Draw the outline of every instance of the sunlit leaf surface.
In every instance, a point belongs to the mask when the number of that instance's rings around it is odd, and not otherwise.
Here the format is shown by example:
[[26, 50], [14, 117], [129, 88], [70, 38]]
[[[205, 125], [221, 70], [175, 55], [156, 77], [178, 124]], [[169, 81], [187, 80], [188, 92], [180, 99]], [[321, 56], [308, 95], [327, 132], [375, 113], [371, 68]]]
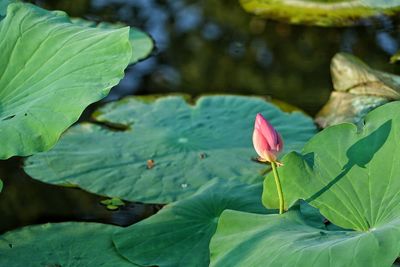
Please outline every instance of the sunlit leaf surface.
[[[154, 43], [151, 37], [146, 33], [134, 27], [130, 27], [129, 32], [129, 38], [132, 48], [132, 55], [129, 64], [133, 64], [148, 57], [154, 49]], [[90, 27], [96, 27], [102, 29], [114, 29], [123, 28], [128, 26], [122, 23], [110, 23], [104, 22], [98, 23], [86, 20], [79, 18], [74, 18], [70, 20], [75, 24]]]
[[[351, 124], [344, 124], [328, 128], [315, 136], [306, 145], [301, 154], [293, 152], [283, 158], [284, 165], [279, 170], [287, 208], [291, 206], [299, 199], [303, 199], [316, 208], [331, 222], [347, 230], [325, 231], [300, 218], [295, 210], [290, 211], [281, 216], [277, 215], [257, 215], [248, 213], [230, 212], [223, 213], [219, 222], [217, 233], [211, 243], [212, 261], [211, 266], [229, 266], [234, 262], [239, 266], [391, 266], [399, 253], [400, 237], [400, 164], [400, 141], [398, 133], [400, 132], [400, 102], [393, 102], [375, 110], [366, 117], [365, 125], [360, 129]], [[270, 174], [264, 182], [263, 202], [267, 207], [278, 208], [278, 199], [273, 179]]]
[[[366, 118], [364, 126], [360, 129], [351, 124], [342, 124], [328, 128], [317, 135], [306, 145], [301, 155], [294, 153], [287, 155], [283, 161], [287, 163], [279, 169], [282, 177], [282, 186], [287, 199], [287, 206], [291, 206], [298, 198], [304, 199], [312, 205], [320, 209], [321, 213], [331, 221], [341, 227], [365, 231], [376, 226], [389, 223], [400, 215], [400, 206], [398, 201], [400, 186], [400, 163], [400, 144], [399, 140], [400, 122], [400, 102], [392, 102], [371, 112]], [[265, 182], [265, 187], [263, 199], [267, 206], [276, 206], [276, 196], [272, 177], [268, 176]]]
[[61, 12], [50, 12], [29, 4], [18, 3], [9, 5], [7, 16], [0, 23], [0, 140], [5, 141], [1, 143], [0, 160], [16, 155], [23, 156], [28, 155], [51, 148], [56, 142], [63, 131], [78, 119], [84, 108], [106, 96], [112, 86], [116, 85], [123, 76], [131, 54], [131, 49], [128, 38], [128, 28], [113, 30], [97, 29], [82, 27], [71, 24], [67, 16]]
[[323, 225], [319, 227], [309, 225], [300, 215], [297, 211], [293, 210], [281, 215], [264, 215], [234, 211], [226, 211], [222, 213], [218, 225], [217, 231], [211, 241], [210, 247], [211, 255], [211, 266], [235, 266], [239, 267], [258, 266], [273, 267], [277, 266], [288, 267], [318, 267], [323, 266], [332, 267], [347, 266], [362, 267], [366, 266], [375, 267], [390, 267], [398, 255], [399, 245], [400, 224], [395, 225], [389, 224], [370, 231], [361, 232], [344, 230], [331, 231], [322, 229]]

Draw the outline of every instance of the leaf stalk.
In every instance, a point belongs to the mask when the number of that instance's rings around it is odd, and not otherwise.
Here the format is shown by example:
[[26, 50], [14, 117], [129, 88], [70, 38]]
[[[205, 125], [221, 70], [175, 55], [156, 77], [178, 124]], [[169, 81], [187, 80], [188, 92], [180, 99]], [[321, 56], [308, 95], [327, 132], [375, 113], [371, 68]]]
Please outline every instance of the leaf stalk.
[[276, 162], [271, 162], [271, 164], [276, 185], [279, 199], [279, 214], [283, 214], [284, 212], [284, 198], [281, 184], [277, 168], [277, 166]]

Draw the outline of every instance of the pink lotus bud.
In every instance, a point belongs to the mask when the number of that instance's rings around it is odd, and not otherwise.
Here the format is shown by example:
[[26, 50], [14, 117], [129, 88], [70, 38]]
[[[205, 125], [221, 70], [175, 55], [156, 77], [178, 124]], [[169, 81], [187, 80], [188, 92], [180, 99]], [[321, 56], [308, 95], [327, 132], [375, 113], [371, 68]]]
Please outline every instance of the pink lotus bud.
[[266, 119], [259, 113], [258, 113], [256, 117], [254, 130], [253, 135], [253, 145], [256, 151], [259, 156], [259, 160], [265, 162], [276, 162], [278, 154], [282, 151], [283, 147], [283, 143], [282, 139], [280, 135]]

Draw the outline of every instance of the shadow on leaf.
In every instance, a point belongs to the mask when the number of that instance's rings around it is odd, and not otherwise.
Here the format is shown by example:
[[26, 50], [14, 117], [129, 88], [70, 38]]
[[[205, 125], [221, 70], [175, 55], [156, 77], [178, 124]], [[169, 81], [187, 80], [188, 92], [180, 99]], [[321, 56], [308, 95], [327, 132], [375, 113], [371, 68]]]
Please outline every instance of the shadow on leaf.
[[[383, 146], [387, 139], [391, 130], [392, 126], [392, 120], [389, 120], [383, 124], [369, 135], [361, 139], [354, 144], [347, 150], [346, 154], [348, 161], [342, 169], [342, 172], [325, 186], [306, 200], [309, 203], [319, 197], [325, 192], [338, 182], [356, 165], [362, 168], [366, 168], [366, 164], [370, 162], [379, 149]], [[305, 159], [308, 161], [310, 159]]]

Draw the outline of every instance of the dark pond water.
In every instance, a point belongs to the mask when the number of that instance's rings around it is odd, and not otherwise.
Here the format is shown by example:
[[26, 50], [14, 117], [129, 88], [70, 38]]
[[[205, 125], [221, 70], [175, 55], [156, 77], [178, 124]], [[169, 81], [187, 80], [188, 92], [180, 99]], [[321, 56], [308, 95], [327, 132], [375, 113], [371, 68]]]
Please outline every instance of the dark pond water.
[[[206, 93], [228, 93], [270, 96], [300, 107], [311, 115], [315, 114], [326, 101], [332, 88], [329, 68], [331, 56], [340, 51], [351, 52], [375, 68], [394, 73], [400, 73], [400, 66], [388, 64], [390, 56], [400, 48], [400, 18], [379, 17], [363, 22], [361, 26], [345, 28], [324, 28], [305, 26], [296, 26], [258, 19], [244, 12], [236, 0], [173, 0], [167, 1], [145, 0], [76, 0], [48, 1], [30, 1], [47, 8], [64, 10], [72, 16], [78, 16], [98, 21], [121, 21], [140, 28], [151, 34], [157, 45], [152, 57], [128, 68], [125, 79], [114, 89], [105, 101], [112, 101], [127, 95], [178, 92], [188, 93], [195, 96]], [[4, 178], [5, 186], [4, 191], [0, 196], [0, 232], [28, 224], [53, 221], [76, 220], [96, 221], [127, 225], [151, 215], [159, 209], [160, 205], [146, 205], [131, 203], [115, 212], [108, 210], [98, 202], [105, 198], [87, 193], [75, 188], [61, 188], [40, 183], [29, 178], [21, 169], [22, 159], [14, 158], [10, 160], [0, 162], [0, 177]], [[93, 106], [84, 114], [90, 114]]]

